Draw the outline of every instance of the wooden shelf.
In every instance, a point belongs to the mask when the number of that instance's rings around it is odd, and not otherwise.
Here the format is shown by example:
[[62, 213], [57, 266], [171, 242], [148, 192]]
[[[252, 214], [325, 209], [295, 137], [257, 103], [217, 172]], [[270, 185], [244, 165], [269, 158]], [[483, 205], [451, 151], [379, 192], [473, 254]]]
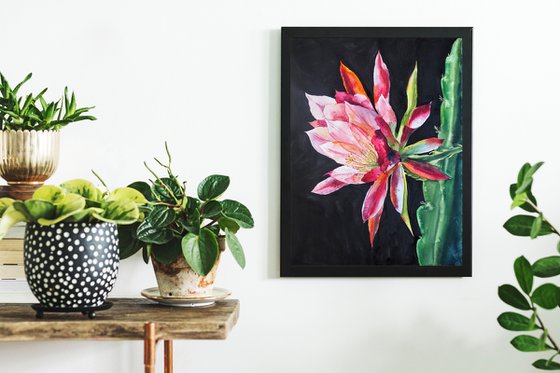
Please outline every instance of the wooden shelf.
[[132, 298], [121, 298], [117, 299], [108, 299], [115, 304], [111, 309], [98, 312], [96, 319], [90, 320], [80, 314], [67, 313], [59, 314], [51, 313], [45, 314], [44, 319], [36, 319], [35, 312], [31, 309], [30, 304], [0, 303], [0, 341], [29, 341], [61, 339], [124, 340], [145, 340], [145, 322], [155, 323], [157, 326], [156, 339], [161, 340], [186, 339], [225, 339], [238, 320], [240, 307], [238, 300], [228, 300], [220, 301], [211, 307], [194, 308], [170, 307], [156, 304], [148, 300]]

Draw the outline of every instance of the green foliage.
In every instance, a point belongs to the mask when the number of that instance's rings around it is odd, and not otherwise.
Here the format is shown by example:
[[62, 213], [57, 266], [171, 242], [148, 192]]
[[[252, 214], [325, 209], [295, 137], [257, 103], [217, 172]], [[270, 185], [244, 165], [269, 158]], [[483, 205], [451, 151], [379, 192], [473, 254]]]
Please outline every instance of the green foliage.
[[35, 191], [31, 199], [24, 201], [5, 199], [0, 199], [0, 239], [4, 237], [10, 228], [18, 222], [34, 222], [44, 225], [51, 225], [61, 222], [80, 222], [85, 221], [89, 222], [102, 221], [110, 222], [120, 225], [127, 225], [135, 223], [140, 218], [140, 207], [148, 201], [142, 195], [132, 188], [120, 188], [111, 193], [103, 193], [89, 181], [81, 179], [76, 179], [63, 183], [59, 186], [46, 185], [39, 188]]
[[[556, 310], [560, 304], [560, 289], [555, 283], [545, 283], [534, 288], [534, 278], [550, 278], [560, 275], [560, 256], [554, 255], [538, 259], [532, 265], [523, 255], [514, 261], [514, 270], [519, 286], [526, 296], [513, 285], [503, 285], [498, 288], [498, 294], [501, 300], [515, 308], [531, 312], [530, 318], [513, 312], [502, 313], [498, 318], [498, 322], [503, 328], [513, 331], [538, 331], [541, 336], [523, 335], [515, 337], [510, 343], [521, 352], [538, 352], [553, 350], [554, 354], [548, 360], [540, 359], [532, 363], [535, 368], [545, 370], [560, 370], [560, 364], [553, 360], [560, 354], [560, 348], [549, 333], [538, 313], [539, 308], [550, 310]], [[518, 174], [517, 182], [510, 186], [509, 193], [512, 200], [511, 209], [520, 208], [533, 215], [522, 214], [513, 216], [505, 222], [504, 227], [511, 235], [535, 238], [540, 236], [552, 234], [560, 235], [557, 229], [550, 223], [539, 209], [536, 198], [532, 193], [533, 177], [536, 171], [544, 164], [540, 162], [533, 165], [527, 163], [522, 166]], [[556, 250], [560, 251], [560, 241]]]
[[31, 73], [26, 76], [23, 81], [18, 84], [12, 89], [5, 77], [0, 72], [0, 130], [59, 130], [63, 127], [71, 123], [86, 120], [96, 120], [96, 118], [85, 114], [95, 107], [88, 107], [78, 108], [76, 102], [75, 93], [69, 94], [66, 87], [61, 99], [57, 101], [48, 102], [43, 98], [47, 90], [46, 88], [36, 95], [31, 93], [25, 96], [18, 94], [21, 87], [32, 77]]
[[[441, 81], [443, 99], [440, 110], [441, 120], [441, 127], [438, 137], [445, 140], [436, 153], [427, 156], [445, 173], [451, 176], [451, 180], [439, 181], [424, 181], [422, 185], [425, 203], [417, 209], [417, 218], [421, 233], [421, 237], [417, 242], [417, 254], [420, 265], [458, 265], [462, 258], [462, 219], [453, 218], [462, 215], [462, 108], [462, 39], [457, 39], [453, 44], [451, 51], [445, 62], [445, 71]], [[420, 157], [414, 158], [426, 161]]]
[[139, 181], [128, 185], [149, 201], [142, 208], [141, 222], [134, 225], [132, 229], [124, 228], [119, 230], [121, 258], [127, 258], [142, 249], [145, 262], [151, 256], [160, 263], [169, 264], [175, 261], [182, 255], [194, 271], [201, 275], [207, 275], [219, 258], [219, 240], [225, 240], [237, 263], [244, 269], [245, 263], [245, 255], [236, 234], [240, 228], [252, 228], [254, 223], [251, 213], [242, 203], [228, 199], [220, 201], [218, 199], [227, 189], [230, 183], [229, 177], [221, 175], [209, 175], [197, 187], [197, 198], [186, 195], [186, 183], [179, 182], [171, 167], [172, 159], [166, 143], [167, 163], [154, 159], [166, 172], [165, 176], [159, 176], [145, 163], [147, 169], [153, 177], [149, 183]]

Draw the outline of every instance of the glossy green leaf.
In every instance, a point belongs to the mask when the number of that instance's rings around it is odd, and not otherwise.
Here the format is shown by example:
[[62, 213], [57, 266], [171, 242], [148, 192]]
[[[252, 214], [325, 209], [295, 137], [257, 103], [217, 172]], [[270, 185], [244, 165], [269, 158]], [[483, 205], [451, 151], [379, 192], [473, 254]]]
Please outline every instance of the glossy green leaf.
[[139, 226], [136, 233], [138, 239], [142, 241], [147, 243], [160, 244], [164, 244], [170, 241], [173, 237], [172, 231], [167, 228], [156, 228], [151, 225], [150, 222], [145, 220]]
[[35, 200], [31, 199], [24, 202], [27, 211], [32, 217], [34, 221], [40, 218], [44, 218], [49, 219], [53, 218], [56, 211], [55, 205], [51, 202], [40, 200]]
[[560, 364], [556, 362], [549, 360], [543, 359], [539, 359], [532, 364], [535, 368], [543, 370], [560, 370]]
[[152, 189], [153, 194], [160, 200], [167, 203], [174, 203], [182, 198], [182, 193], [181, 189], [177, 184], [175, 180], [171, 178], [161, 178], [161, 183], [157, 180], [154, 181], [154, 186]]
[[[531, 201], [534, 205], [537, 205], [537, 201], [531, 190], [531, 184], [526, 190], [524, 193], [527, 197], [527, 200]], [[519, 206], [519, 207], [524, 210], [530, 212], [536, 212], [537, 210], [529, 204], [525, 203]], [[510, 197], [514, 200], [516, 196], [515, 192], [517, 188], [517, 184], [511, 184], [509, 189]]]
[[518, 350], [524, 352], [536, 352], [549, 350], [552, 348], [538, 338], [528, 335], [521, 335], [514, 338], [510, 343]]
[[505, 303], [515, 308], [523, 310], [528, 310], [531, 308], [529, 302], [525, 297], [518, 289], [511, 285], [507, 284], [499, 287], [498, 292], [499, 298]]
[[140, 214], [138, 206], [133, 200], [125, 199], [118, 199], [116, 200], [108, 200], [102, 204], [103, 212], [101, 213], [93, 212], [92, 216], [99, 220], [121, 225], [134, 224], [138, 219]]
[[121, 260], [129, 257], [133, 255], [137, 252], [144, 247], [144, 243], [136, 237], [136, 230], [140, 223], [136, 223], [131, 225], [118, 225], [119, 251], [119, 257]]
[[199, 235], [191, 233], [187, 234], [182, 240], [182, 249], [184, 257], [194, 271], [200, 275], [203, 276], [209, 273], [213, 267], [218, 257], [219, 253], [217, 238], [208, 228], [202, 228]]
[[76, 194], [66, 194], [55, 203], [56, 211], [54, 217], [51, 219], [41, 218], [36, 221], [42, 225], [52, 225], [62, 221], [80, 212], [84, 209], [86, 205], [86, 201], [84, 197], [80, 195]]
[[156, 205], [146, 217], [146, 221], [154, 228], [161, 228], [166, 226], [173, 222], [176, 216], [175, 212], [172, 208], [162, 205]]
[[528, 296], [531, 292], [533, 284], [533, 274], [531, 265], [525, 257], [521, 256], [516, 259], [514, 263], [514, 269], [515, 275], [519, 284], [521, 288]]
[[234, 221], [242, 228], [254, 228], [254, 222], [251, 214], [247, 207], [239, 202], [232, 200], [223, 200], [222, 203], [222, 213], [225, 217]]
[[560, 256], [551, 256], [549, 257], [541, 258], [535, 262], [532, 266], [533, 274], [538, 277], [545, 278], [551, 277], [555, 276], [560, 275]]
[[518, 194], [514, 196], [511, 206], [511, 209], [524, 205], [528, 199], [528, 197], [527, 193], [523, 192], [525, 193]]
[[218, 224], [221, 230], [225, 231], [227, 228], [230, 232], [234, 233], [237, 233], [240, 228], [240, 227], [234, 220], [226, 218], [227, 217], [222, 217], [218, 220]]
[[543, 222], [543, 218], [542, 214], [539, 214], [534, 220], [531, 229], [530, 236], [533, 240], [534, 239], [538, 236], [542, 226]]
[[228, 176], [220, 175], [210, 175], [203, 180], [199, 185], [197, 189], [198, 197], [202, 200], [206, 201], [215, 199], [222, 195], [226, 190], [230, 183], [230, 179]]
[[[504, 224], [504, 228], [511, 234], [517, 236], [531, 236], [531, 231], [533, 227], [533, 224], [536, 218], [534, 216], [526, 215], [516, 215], [508, 219]], [[537, 235], [540, 236], [547, 235], [555, 232], [550, 224], [546, 221], [542, 221], [540, 229]]]
[[559, 305], [560, 296], [558, 287], [553, 284], [548, 283], [540, 286], [535, 289], [531, 297], [534, 303], [545, 309], [553, 309]]
[[226, 228], [225, 233], [226, 242], [228, 247], [232, 253], [233, 256], [241, 268], [245, 268], [246, 260], [244, 252], [241, 244], [235, 234], [231, 232]]
[[219, 216], [219, 215], [222, 210], [221, 202], [215, 200], [211, 200], [209, 201], [204, 203], [201, 208], [202, 213], [202, 217], [207, 218], [213, 218]]
[[515, 194], [519, 194], [524, 192], [529, 186], [532, 183], [533, 179], [532, 177], [537, 170], [542, 166], [544, 162], [539, 162], [534, 165], [533, 165], [523, 174], [522, 181], [520, 184], [518, 181], [518, 187]]

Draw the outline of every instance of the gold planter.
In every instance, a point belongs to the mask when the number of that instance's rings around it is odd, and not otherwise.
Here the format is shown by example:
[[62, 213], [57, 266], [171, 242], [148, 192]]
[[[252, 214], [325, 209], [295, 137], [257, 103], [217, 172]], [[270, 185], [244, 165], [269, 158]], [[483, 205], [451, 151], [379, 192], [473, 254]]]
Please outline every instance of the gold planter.
[[59, 131], [52, 131], [7, 130], [1, 131], [0, 144], [0, 176], [7, 181], [8, 185], [41, 185], [54, 173], [58, 165], [59, 155], [60, 136]]

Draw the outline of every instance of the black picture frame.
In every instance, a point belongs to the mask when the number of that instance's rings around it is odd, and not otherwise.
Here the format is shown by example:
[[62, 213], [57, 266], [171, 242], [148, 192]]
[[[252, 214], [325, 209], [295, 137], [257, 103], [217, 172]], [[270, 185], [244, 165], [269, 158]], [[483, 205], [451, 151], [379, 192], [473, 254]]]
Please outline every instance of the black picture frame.
[[[281, 33], [281, 75], [281, 213], [281, 260], [280, 277], [468, 277], [472, 276], [472, 240], [471, 223], [472, 217], [471, 192], [472, 124], [472, 27], [283, 27]], [[463, 38], [463, 101], [462, 120], [463, 142], [463, 233], [462, 265], [444, 266], [396, 265], [324, 265], [294, 264], [292, 260], [292, 239], [291, 208], [292, 204], [291, 165], [292, 156], [290, 144], [291, 136], [291, 109], [290, 104], [291, 84], [291, 43], [298, 38]]]

